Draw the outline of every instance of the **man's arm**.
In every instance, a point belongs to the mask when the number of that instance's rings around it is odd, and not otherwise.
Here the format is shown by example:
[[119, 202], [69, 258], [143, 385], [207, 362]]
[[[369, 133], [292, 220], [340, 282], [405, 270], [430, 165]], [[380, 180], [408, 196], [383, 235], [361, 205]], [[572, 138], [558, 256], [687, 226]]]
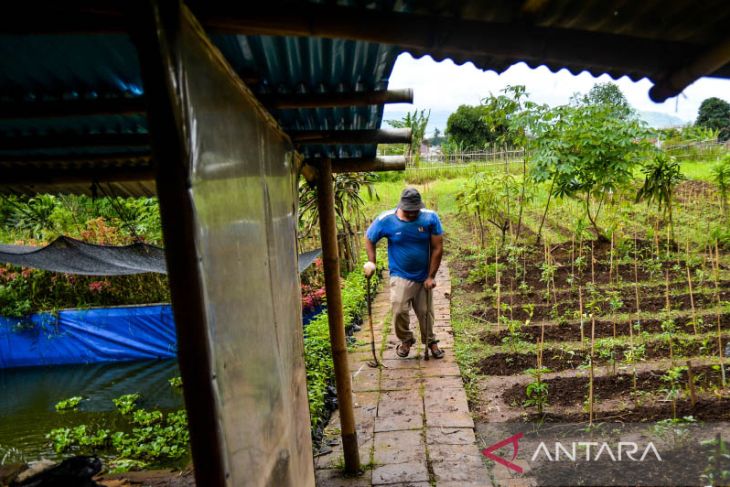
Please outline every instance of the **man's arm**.
[[428, 277], [424, 283], [424, 287], [431, 289], [436, 286], [435, 277], [440, 266], [443, 254], [443, 235], [431, 235], [430, 245], [431, 247], [430, 253], [429, 272]]
[[366, 251], [368, 258], [368, 262], [364, 263], [363, 270], [365, 275], [368, 279], [375, 273], [377, 269], [376, 264], [376, 243], [373, 243], [370, 239], [366, 237]]

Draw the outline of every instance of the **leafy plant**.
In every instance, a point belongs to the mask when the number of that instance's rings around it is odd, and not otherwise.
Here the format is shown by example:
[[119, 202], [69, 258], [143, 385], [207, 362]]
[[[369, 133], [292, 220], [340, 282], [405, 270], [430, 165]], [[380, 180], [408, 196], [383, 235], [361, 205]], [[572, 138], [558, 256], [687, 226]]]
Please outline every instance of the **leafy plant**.
[[663, 152], [657, 152], [654, 157], [645, 162], [643, 166], [642, 171], [645, 177], [644, 184], [639, 190], [636, 197], [636, 201], [647, 201], [647, 203], [655, 202], [659, 210], [664, 212], [668, 216], [670, 228], [674, 231], [673, 208], [673, 196], [676, 186], [684, 179], [679, 163], [672, 157]]
[[60, 401], [55, 405], [56, 411], [63, 411], [76, 410], [83, 398], [80, 396], [76, 396]]
[[524, 401], [523, 405], [527, 407], [534, 406], [537, 408], [538, 414], [542, 414], [545, 406], [548, 405], [548, 384], [542, 381], [542, 375], [551, 372], [548, 368], [543, 367], [539, 368], [533, 368], [525, 370], [525, 373], [532, 377], [533, 381], [528, 384], [526, 388], [526, 395], [527, 399]]
[[176, 389], [180, 389], [184, 386], [183, 385], [182, 377], [178, 376], [179, 377], [174, 377], [169, 379], [168, 381], [171, 387], [175, 388]]
[[116, 407], [119, 412], [123, 415], [128, 415], [134, 412], [136, 408], [136, 403], [141, 397], [139, 393], [134, 393], [121, 396], [112, 400]]

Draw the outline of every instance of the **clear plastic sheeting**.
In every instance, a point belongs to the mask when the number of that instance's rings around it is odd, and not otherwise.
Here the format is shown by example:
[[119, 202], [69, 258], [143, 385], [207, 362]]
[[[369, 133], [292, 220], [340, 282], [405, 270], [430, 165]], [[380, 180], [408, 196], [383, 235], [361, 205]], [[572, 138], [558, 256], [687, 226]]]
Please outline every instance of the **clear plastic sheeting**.
[[151, 305], [108, 308], [96, 308], [84, 310], [61, 310], [57, 314], [45, 313], [35, 314], [23, 319], [0, 317], [0, 369], [7, 368], [72, 364], [85, 364], [107, 362], [176, 358], [177, 348], [175, 326], [170, 305]]
[[227, 483], [232, 486], [314, 486], [309, 414], [303, 356], [303, 343], [296, 243], [297, 192], [293, 149], [288, 139], [236, 76], [186, 12], [175, 54], [178, 59], [178, 87], [189, 144], [191, 193], [196, 212], [198, 232], [194, 235], [202, 274], [217, 405], [225, 458]]

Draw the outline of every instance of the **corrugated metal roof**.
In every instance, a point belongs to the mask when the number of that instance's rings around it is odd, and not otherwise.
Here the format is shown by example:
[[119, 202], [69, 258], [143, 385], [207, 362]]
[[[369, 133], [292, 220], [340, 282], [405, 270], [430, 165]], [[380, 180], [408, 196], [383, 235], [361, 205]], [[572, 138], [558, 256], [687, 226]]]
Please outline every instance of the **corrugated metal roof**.
[[[235, 36], [213, 35], [212, 39], [236, 71], [243, 76], [260, 76], [260, 82], [251, 88], [257, 94], [324, 93], [382, 90], [388, 88], [388, 80], [399, 51], [392, 46], [362, 42], [315, 38], [303, 38], [260, 36]], [[365, 106], [361, 107], [273, 110], [272, 113], [285, 131], [296, 130], [342, 130], [379, 128], [382, 120], [383, 106]], [[373, 157], [377, 146], [350, 146], [302, 146], [301, 151], [307, 157], [321, 156], [340, 157]]]
[[[573, 0], [498, 0], [487, 2], [476, 0], [393, 0], [318, 2], [272, 0], [266, 5], [278, 13], [288, 6], [305, 16], [315, 6], [325, 12], [349, 6], [366, 7], [367, 11], [404, 12], [433, 16], [427, 25], [431, 31], [415, 45], [404, 48], [372, 42], [305, 37], [248, 36], [212, 34], [212, 39], [255, 94], [348, 92], [386, 89], [397, 54], [405, 50], [417, 56], [429, 55], [438, 60], [449, 58], [458, 63], [472, 62], [478, 67], [499, 72], [520, 61], [532, 67], [543, 65], [554, 71], [565, 68], [575, 73], [587, 70], [594, 75], [606, 73], [615, 78], [626, 75], [634, 79], [646, 77], [656, 80], [691, 61], [697, 55], [727, 38], [730, 15], [727, 0], [709, 0], [699, 3], [692, 0], [597, 1]], [[0, 35], [0, 111], [3, 103], [85, 99], [127, 99], [141, 96], [143, 88], [135, 48], [125, 34], [83, 35]], [[77, 155], [123, 156], [127, 153], [141, 156], [150, 153], [144, 142], [148, 130], [144, 114], [128, 114], [9, 120], [0, 120], [0, 162], [14, 157], [47, 159], [53, 156], [72, 158]], [[327, 130], [372, 129], [381, 127], [383, 106], [364, 107], [282, 110], [271, 112], [285, 130]], [[453, 19], [480, 21], [505, 34], [479, 52], [479, 36], [468, 38], [462, 51], [442, 47], [462, 34]], [[142, 136], [134, 146], [111, 146], [109, 137], [98, 143], [79, 140], [80, 147], [65, 142], [63, 148], [27, 146], [42, 136], [54, 136], [56, 140], [76, 140], [85, 135], [118, 135]], [[361, 157], [375, 155], [375, 146], [301, 146], [305, 156]], [[657, 41], [645, 50], [618, 52], [611, 45], [612, 35], [624, 38]], [[570, 44], [571, 34], [594, 33], [596, 42], [577, 45]], [[558, 36], [564, 51], [555, 52], [553, 34]], [[730, 64], [715, 73], [730, 78]], [[611, 65], [611, 60], [631, 59], [633, 63]], [[513, 42], [520, 46], [515, 55], [509, 55]], [[533, 29], [547, 29], [551, 34], [539, 33], [533, 36]], [[408, 33], [409, 24], [403, 23], [402, 32]]]

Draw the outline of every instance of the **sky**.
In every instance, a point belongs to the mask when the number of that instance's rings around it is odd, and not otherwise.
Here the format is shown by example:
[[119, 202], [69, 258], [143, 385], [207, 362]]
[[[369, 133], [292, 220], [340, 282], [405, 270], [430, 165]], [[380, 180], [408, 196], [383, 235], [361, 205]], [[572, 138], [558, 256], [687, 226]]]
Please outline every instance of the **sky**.
[[556, 106], [567, 103], [572, 95], [577, 92], [586, 93], [594, 84], [611, 81], [617, 84], [631, 105], [638, 110], [663, 113], [681, 119], [685, 124], [696, 120], [698, 108], [703, 100], [714, 96], [730, 102], [730, 80], [703, 78], [686, 88], [681, 95], [660, 104], [652, 102], [647, 94], [653, 83], [645, 79], [635, 82], [626, 77], [613, 81], [607, 74], [596, 78], [586, 72], [574, 76], [565, 69], [553, 74], [545, 66], [533, 69], [522, 63], [516, 64], [500, 75], [492, 71], [480, 71], [471, 62], [458, 67], [450, 59], [439, 63], [427, 56], [415, 60], [410, 54], [404, 53], [398, 57], [388, 85], [390, 89], [412, 88], [414, 92], [414, 105], [400, 104], [386, 105], [384, 120], [401, 118], [406, 112], [415, 109], [432, 109], [432, 118], [426, 133], [430, 135], [436, 126], [443, 132], [449, 114], [462, 104], [476, 105], [491, 92], [497, 96], [506, 85], [525, 85], [532, 101]]

